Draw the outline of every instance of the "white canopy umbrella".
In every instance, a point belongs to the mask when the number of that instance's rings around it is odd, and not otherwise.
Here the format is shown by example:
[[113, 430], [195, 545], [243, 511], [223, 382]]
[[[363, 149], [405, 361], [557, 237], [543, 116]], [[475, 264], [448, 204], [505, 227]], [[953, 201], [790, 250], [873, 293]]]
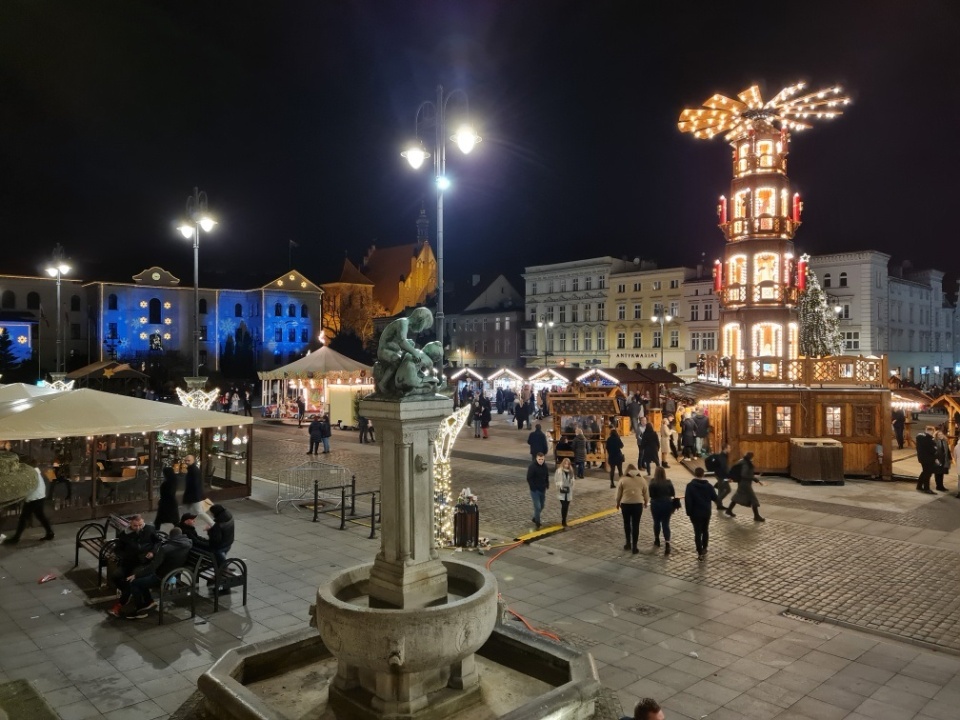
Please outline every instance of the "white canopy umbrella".
[[29, 398], [39, 396], [48, 395], [59, 392], [51, 388], [21, 383], [13, 383], [11, 384], [0, 385], [0, 402]]

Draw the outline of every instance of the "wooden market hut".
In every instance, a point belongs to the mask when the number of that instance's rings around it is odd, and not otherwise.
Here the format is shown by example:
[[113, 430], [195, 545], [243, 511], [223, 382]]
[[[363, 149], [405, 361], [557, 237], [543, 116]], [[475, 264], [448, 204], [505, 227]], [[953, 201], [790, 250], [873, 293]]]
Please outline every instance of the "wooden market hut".
[[[12, 451], [35, 458], [41, 471], [51, 482], [52, 509], [47, 516], [55, 523], [95, 519], [114, 514], [147, 513], [156, 509], [158, 488], [165, 464], [177, 468], [184, 455], [195, 454], [199, 458], [206, 494], [213, 501], [250, 496], [252, 488], [252, 418], [197, 409], [89, 389], [77, 389], [0, 402], [0, 439], [10, 443]], [[9, 505], [0, 514], [0, 528], [16, 523], [17, 508]]]
[[684, 380], [665, 370], [656, 368], [642, 369], [616, 368], [594, 368], [579, 375], [576, 380], [583, 383], [593, 385], [619, 385], [628, 397], [636, 393], [649, 393], [651, 409], [661, 407], [660, 400], [661, 388], [666, 385], [682, 384]]
[[[573, 383], [564, 391], [548, 393], [547, 400], [550, 414], [553, 420], [551, 435], [556, 444], [563, 438], [572, 439], [578, 425], [587, 425], [584, 430], [588, 443], [587, 462], [606, 463], [605, 443], [612, 427], [616, 427], [622, 436], [629, 432], [629, 418], [620, 414], [624, 396], [620, 387], [591, 387], [578, 383]], [[560, 450], [555, 450], [557, 458], [565, 456], [567, 452]]]
[[128, 394], [145, 389], [149, 381], [149, 375], [135, 369], [128, 363], [123, 363], [112, 360], [106, 360], [93, 363], [68, 373], [65, 379], [76, 383], [75, 388], [91, 388], [111, 393]]

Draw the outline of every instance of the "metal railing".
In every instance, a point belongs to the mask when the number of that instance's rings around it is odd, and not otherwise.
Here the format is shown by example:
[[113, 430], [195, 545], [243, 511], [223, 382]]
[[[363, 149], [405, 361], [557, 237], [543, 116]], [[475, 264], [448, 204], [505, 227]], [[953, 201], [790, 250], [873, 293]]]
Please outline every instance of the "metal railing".
[[802, 358], [788, 359], [774, 356], [734, 358], [711, 355], [700, 355], [698, 362], [698, 379], [725, 385], [742, 385], [783, 384], [807, 386], [818, 385], [877, 387], [885, 387], [887, 378], [886, 357], [872, 357], [844, 355], [819, 358]]

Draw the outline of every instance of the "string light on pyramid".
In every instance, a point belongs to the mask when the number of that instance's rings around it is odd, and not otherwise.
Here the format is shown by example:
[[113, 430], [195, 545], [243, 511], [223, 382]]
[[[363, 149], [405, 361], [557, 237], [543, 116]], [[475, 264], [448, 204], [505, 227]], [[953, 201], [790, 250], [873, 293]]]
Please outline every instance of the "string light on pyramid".
[[808, 129], [812, 127], [811, 121], [815, 119], [832, 119], [843, 114], [843, 108], [852, 102], [839, 85], [811, 92], [804, 92], [806, 86], [802, 82], [784, 88], [768, 101], [764, 103], [758, 86], [754, 85], [738, 94], [736, 100], [717, 93], [707, 99], [700, 108], [687, 108], [682, 111], [678, 124], [680, 131], [691, 133], [697, 138], [710, 139], [719, 134], [724, 134], [724, 139], [728, 141], [747, 134], [758, 124], [762, 123], [781, 127], [793, 131]]

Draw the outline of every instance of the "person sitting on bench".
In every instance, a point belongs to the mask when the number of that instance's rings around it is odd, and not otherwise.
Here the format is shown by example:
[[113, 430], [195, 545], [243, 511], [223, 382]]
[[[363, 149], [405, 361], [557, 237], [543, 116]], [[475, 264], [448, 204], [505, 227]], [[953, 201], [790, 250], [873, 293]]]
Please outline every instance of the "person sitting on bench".
[[114, 549], [118, 567], [110, 578], [121, 594], [119, 600], [108, 612], [115, 617], [119, 617], [122, 609], [130, 599], [130, 579], [136, 568], [153, 559], [159, 540], [154, 526], [146, 524], [141, 515], [133, 515], [128, 519], [129, 525], [116, 539]]
[[178, 527], [174, 527], [169, 534], [169, 538], [159, 546], [150, 562], [134, 570], [130, 586], [130, 592], [135, 602], [135, 611], [127, 617], [141, 619], [147, 617], [148, 612], [157, 606], [149, 590], [159, 584], [167, 573], [184, 566], [187, 561], [192, 545], [190, 539], [184, 535]]

